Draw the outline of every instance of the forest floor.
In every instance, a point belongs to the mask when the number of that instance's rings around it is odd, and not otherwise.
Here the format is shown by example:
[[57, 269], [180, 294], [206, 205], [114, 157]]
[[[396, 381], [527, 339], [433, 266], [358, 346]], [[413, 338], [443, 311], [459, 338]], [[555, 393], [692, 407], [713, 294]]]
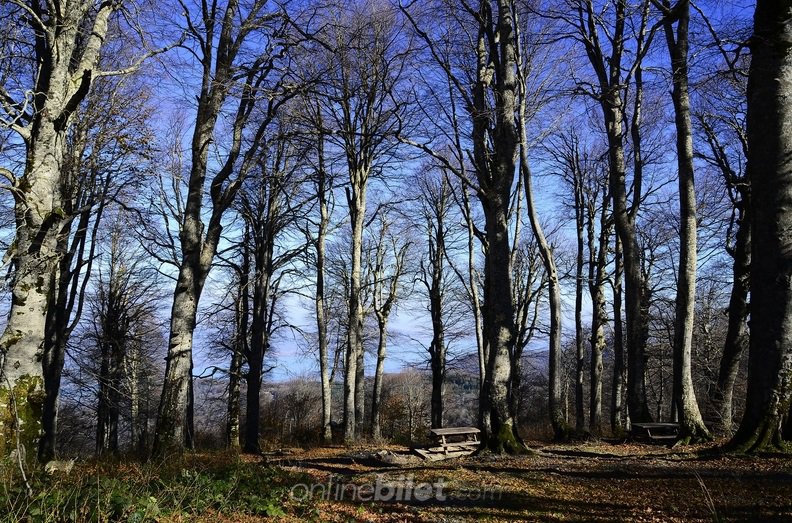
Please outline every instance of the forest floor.
[[188, 453], [183, 456], [146, 462], [120, 457], [113, 459], [78, 461], [71, 471], [49, 475], [32, 470], [26, 487], [12, 464], [0, 463], [0, 523], [15, 522], [93, 521], [243, 523], [266, 521], [406, 522], [525, 521], [792, 521], [792, 457], [776, 455], [755, 457], [718, 455], [717, 444], [671, 449], [658, 445], [591, 443], [552, 445], [530, 442], [531, 454], [515, 457], [479, 455], [434, 462], [423, 461], [403, 446], [326, 447], [309, 449], [286, 449], [257, 456], [215, 451]]
[[[373, 448], [323, 448], [297, 452], [269, 461], [291, 472], [312, 477], [313, 484], [292, 487], [292, 496], [317, 502], [316, 514], [321, 521], [644, 521], [792, 521], [792, 458], [783, 456], [723, 456], [712, 452], [716, 444], [675, 449], [654, 445], [593, 443], [570, 445], [544, 445], [530, 443], [532, 454], [518, 457], [470, 456], [446, 461], [388, 465], [370, 457]], [[406, 448], [386, 447], [393, 452], [407, 452]]]

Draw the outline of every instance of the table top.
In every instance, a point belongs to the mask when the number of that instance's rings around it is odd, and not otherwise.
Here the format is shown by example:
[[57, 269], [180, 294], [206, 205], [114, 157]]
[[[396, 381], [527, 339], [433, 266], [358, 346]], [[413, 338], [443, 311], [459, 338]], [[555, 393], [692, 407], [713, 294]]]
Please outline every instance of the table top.
[[633, 426], [637, 428], [678, 428], [680, 423], [672, 422], [648, 422], [646, 423], [632, 423], [632, 427]]
[[454, 435], [467, 434], [475, 434], [480, 433], [479, 429], [475, 427], [453, 427], [449, 428], [441, 428], [431, 429], [430, 432], [435, 435], [440, 436]]

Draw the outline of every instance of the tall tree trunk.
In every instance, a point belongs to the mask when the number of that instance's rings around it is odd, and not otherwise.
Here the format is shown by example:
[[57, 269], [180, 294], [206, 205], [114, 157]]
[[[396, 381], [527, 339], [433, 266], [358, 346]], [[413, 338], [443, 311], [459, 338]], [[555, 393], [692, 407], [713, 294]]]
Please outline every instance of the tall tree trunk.
[[431, 417], [430, 422], [432, 428], [442, 428], [444, 424], [445, 388], [445, 376], [446, 372], [444, 338], [444, 334], [435, 335], [435, 339], [432, 342], [433, 346], [431, 350], [435, 353], [430, 362], [432, 375], [431, 408]]
[[[378, 328], [378, 340], [377, 357], [372, 398], [371, 417], [371, 434], [376, 438], [381, 437], [380, 414], [380, 407], [385, 358], [386, 356], [388, 319], [398, 295], [399, 281], [404, 271], [406, 255], [409, 243], [402, 244], [401, 248], [397, 249], [397, 241], [392, 236], [388, 237], [389, 224], [384, 216], [380, 214], [379, 240], [376, 247], [374, 268], [372, 272], [373, 278], [372, 308], [376, 317]], [[388, 276], [385, 272], [387, 250], [386, 239], [393, 245], [394, 253], [393, 273], [389, 277], [389, 285], [385, 285]]]
[[12, 301], [5, 330], [0, 338], [0, 352], [3, 356], [2, 375], [0, 386], [0, 411], [3, 421], [2, 456], [16, 447], [18, 426], [19, 443], [31, 457], [39, 445], [45, 396], [44, 375], [42, 362], [45, 341], [47, 310], [51, 295], [58, 286], [58, 261], [57, 236], [60, 218], [60, 195], [58, 178], [63, 155], [64, 132], [56, 130], [54, 122], [42, 119], [35, 141], [28, 146], [25, 173], [20, 183], [24, 196], [16, 198], [15, 211], [17, 233], [13, 247], [13, 279], [11, 283]]
[[719, 414], [718, 429], [722, 435], [731, 435], [733, 423], [733, 393], [739, 370], [740, 361], [749, 343], [747, 321], [749, 312], [748, 301], [750, 286], [751, 241], [750, 236], [750, 204], [745, 194], [742, 200], [744, 206], [738, 227], [733, 253], [734, 258], [732, 271], [733, 279], [728, 310], [728, 324], [715, 392], [713, 399]]
[[[20, 445], [31, 460], [39, 446], [42, 426], [43, 406], [46, 400], [44, 372], [42, 362], [45, 343], [47, 310], [59, 283], [57, 236], [64, 213], [60, 187], [66, 142], [74, 111], [89, 93], [98, 66], [100, 51], [107, 34], [109, 18], [121, 4], [107, 2], [91, 9], [92, 3], [83, 0], [62, 10], [49, 10], [37, 19], [28, 16], [24, 22], [31, 25], [36, 38], [34, 62], [38, 64], [36, 85], [8, 88], [10, 92], [24, 91], [33, 95], [33, 103], [5, 99], [4, 107], [33, 107], [30, 118], [19, 118], [9, 127], [20, 136], [26, 147], [25, 169], [21, 179], [13, 179], [13, 173], [0, 169], [14, 184], [16, 238], [8, 253], [12, 256], [14, 272], [11, 287], [12, 301], [5, 329], [0, 337], [0, 455], [4, 456]], [[21, 122], [27, 119], [29, 123], [24, 127]], [[57, 394], [50, 390], [51, 398]]]
[[[627, 361], [629, 368], [627, 379], [627, 401], [630, 419], [636, 422], [652, 420], [646, 401], [645, 380], [645, 348], [648, 335], [648, 309], [646, 284], [641, 267], [642, 254], [636, 230], [635, 217], [640, 205], [642, 185], [642, 162], [640, 150], [640, 126], [642, 91], [640, 56], [636, 57], [634, 107], [631, 129], [636, 170], [633, 182], [633, 202], [628, 205], [624, 140], [625, 105], [622, 92], [625, 88], [622, 76], [627, 4], [626, 0], [615, 0], [614, 25], [608, 37], [612, 44], [609, 56], [605, 56], [600, 43], [598, 28], [599, 20], [591, 0], [580, 4], [580, 18], [585, 17], [585, 24], [581, 24], [588, 57], [598, 79], [600, 102], [608, 143], [609, 182], [616, 231], [622, 243], [624, 264]], [[642, 48], [645, 31], [646, 14], [644, 11], [637, 47]]]
[[[326, 232], [329, 221], [329, 215], [324, 178], [324, 170], [320, 168], [320, 180], [318, 186], [318, 192], [320, 200], [320, 222], [316, 242], [316, 284], [315, 307], [317, 329], [322, 397], [322, 438], [325, 443], [330, 443], [332, 439], [331, 415], [332, 409], [332, 391], [330, 379], [330, 372], [328, 366], [328, 345], [327, 322], [325, 311], [325, 293], [324, 288], [326, 251], [325, 253]], [[323, 154], [320, 150], [320, 159]]]
[[251, 240], [250, 223], [246, 219], [241, 247], [241, 262], [238, 272], [238, 293], [235, 311], [235, 336], [232, 347], [232, 355], [229, 373], [229, 387], [227, 417], [227, 444], [232, 448], [241, 448], [240, 438], [241, 432], [240, 427], [241, 409], [240, 404], [242, 372], [242, 367], [250, 352], [249, 320], [250, 316], [250, 289], [251, 255], [250, 250]]
[[509, 403], [509, 394], [511, 374], [510, 347], [514, 342], [514, 314], [512, 300], [503, 298], [511, 296], [510, 246], [505, 209], [508, 205], [508, 198], [505, 202], [491, 196], [485, 200], [482, 196], [482, 203], [485, 209], [488, 250], [485, 262], [485, 278], [483, 311], [484, 327], [484, 334], [489, 347], [489, 359], [487, 363], [487, 378], [485, 394], [486, 407], [490, 414], [491, 433], [486, 435], [486, 444], [493, 452], [518, 452], [522, 450], [513, 435], [514, 424]]
[[670, 16], [670, 2], [665, 0], [664, 5], [669, 11], [663, 24], [672, 66], [673, 100], [677, 138], [677, 156], [680, 205], [680, 250], [674, 330], [674, 396], [680, 423], [679, 442], [695, 442], [711, 439], [711, 435], [705, 426], [696, 400], [692, 377], [692, 348], [695, 313], [697, 254], [697, 205], [694, 179], [692, 125], [690, 113], [690, 100], [688, 86], [688, 48], [689, 0], [682, 0], [674, 7], [674, 14], [677, 20], [676, 36]]
[[[45, 463], [55, 458], [57, 440], [59, 396], [63, 367], [65, 362], [65, 356], [67, 337], [65, 330], [58, 329], [58, 333], [49, 333], [45, 345], [44, 356], [42, 360], [44, 375], [45, 398], [42, 407], [42, 433], [39, 445], [39, 461]], [[64, 310], [57, 304], [48, 311], [48, 324], [68, 325], [70, 318], [65, 317]]]
[[145, 457], [147, 446], [147, 418], [145, 415], [145, 406], [140, 387], [140, 383], [141, 379], [146, 379], [142, 376], [141, 367], [141, 349], [140, 344], [136, 341], [130, 347], [125, 356], [124, 363], [127, 385], [129, 391], [130, 407], [130, 422], [131, 446], [132, 452], [136, 453], [140, 458]]
[[[244, 355], [248, 353], [247, 341], [248, 335], [248, 303], [247, 275], [249, 271], [249, 265], [243, 246], [243, 259], [239, 273], [238, 294], [235, 306], [235, 328], [234, 337], [231, 347], [232, 352], [229, 368], [229, 378], [227, 408], [226, 443], [230, 449], [239, 449], [241, 445], [240, 436], [240, 419], [241, 409], [240, 404], [242, 369]], [[249, 230], [246, 225], [243, 243], [247, 246]]]
[[227, 409], [226, 444], [230, 449], [240, 449], [240, 391], [242, 359], [242, 353], [241, 349], [236, 347], [232, 354], [229, 370], [229, 377]]
[[110, 364], [111, 352], [110, 343], [102, 342], [100, 345], [100, 364], [98, 380], [99, 384], [97, 411], [97, 426], [95, 452], [97, 456], [102, 456], [110, 447], [109, 441], [110, 411], [110, 390], [111, 384], [109, 379], [111, 363]]
[[380, 407], [382, 387], [382, 382], [384, 371], [384, 363], [386, 354], [387, 338], [387, 319], [378, 319], [378, 331], [379, 335], [378, 340], [377, 356], [371, 406], [371, 430], [372, 436], [376, 439], [381, 438], [380, 415]]
[[582, 434], [585, 430], [584, 382], [585, 368], [585, 343], [583, 331], [582, 309], [583, 305], [584, 273], [584, 236], [585, 222], [584, 213], [583, 182], [582, 178], [583, 174], [576, 164], [573, 173], [575, 208], [575, 217], [577, 232], [575, 286], [575, 336], [576, 356], [575, 399], [576, 424], [575, 429], [578, 434]]
[[[441, 281], [435, 280], [433, 275], [433, 282], [430, 294], [430, 313], [432, 320], [433, 337], [429, 348], [432, 379], [431, 402], [431, 428], [443, 428], [444, 410], [444, 395], [446, 364], [445, 328], [442, 316], [442, 298]], [[441, 270], [438, 275], [441, 279]]]
[[332, 442], [332, 391], [328, 361], [328, 340], [325, 298], [325, 274], [327, 229], [330, 222], [328, 202], [328, 186], [327, 172], [325, 166], [325, 138], [321, 131], [323, 124], [321, 118], [321, 107], [316, 112], [320, 133], [317, 139], [317, 156], [319, 164], [316, 174], [316, 188], [320, 214], [316, 239], [314, 244], [316, 259], [316, 283], [315, 308], [319, 355], [320, 374], [322, 397], [322, 439], [325, 444]]
[[607, 278], [607, 252], [612, 228], [608, 223], [608, 208], [609, 198], [607, 193], [603, 191], [602, 207], [600, 211], [600, 228], [598, 242], [595, 244], [594, 209], [594, 202], [597, 197], [596, 193], [589, 195], [592, 201], [589, 202], [586, 224], [589, 255], [589, 290], [592, 302], [591, 336], [590, 340], [591, 352], [590, 387], [589, 430], [593, 436], [598, 437], [602, 435], [602, 390], [603, 356], [606, 345], [604, 328], [608, 321], [606, 309], [605, 283]]
[[[331, 50], [326, 57], [328, 63], [322, 84], [326, 87], [323, 110], [333, 115], [325, 120], [336, 126], [331, 134], [345, 161], [348, 179], [345, 190], [350, 229], [349, 260], [349, 283], [347, 299], [347, 317], [348, 341], [345, 358], [344, 401], [344, 442], [353, 443], [357, 438], [363, 421], [364, 407], [363, 369], [364, 345], [364, 313], [362, 289], [362, 244], [366, 211], [366, 196], [369, 176], [393, 158], [392, 138], [401, 127], [403, 107], [398, 86], [403, 78], [404, 65], [400, 39], [393, 37], [398, 30], [393, 24], [396, 19], [387, 7], [375, 13], [363, 4], [351, 6], [353, 13], [340, 24], [334, 17], [325, 34], [331, 42], [324, 47]], [[375, 163], [379, 167], [372, 172]]]
[[569, 428], [564, 418], [562, 407], [561, 362], [561, 300], [560, 283], [551, 247], [545, 237], [537, 214], [533, 196], [531, 175], [527, 156], [525, 126], [521, 125], [521, 136], [523, 141], [520, 149], [521, 155], [521, 170], [524, 181], [524, 188], [526, 195], [526, 203], [532, 228], [541, 256], [548, 283], [550, 318], [549, 349], [549, 406], [550, 418], [556, 440], [565, 440], [569, 435]]
[[[449, 180], [444, 172], [437, 185], [428, 182], [424, 188], [423, 211], [427, 236], [428, 254], [427, 252], [428, 267], [421, 262], [421, 279], [427, 291], [428, 305], [432, 328], [432, 339], [428, 347], [432, 386], [430, 404], [430, 423], [432, 428], [443, 428], [444, 408], [444, 394], [446, 366], [446, 350], [444, 312], [445, 298], [445, 264], [447, 255], [445, 246], [447, 231], [446, 218], [448, 210], [450, 191]], [[469, 292], [469, 298], [473, 295]]]
[[99, 390], [97, 413], [96, 453], [100, 456], [105, 453], [118, 453], [118, 428], [122, 383], [122, 365], [130, 330], [127, 283], [125, 279], [122, 261], [118, 259], [114, 237], [114, 243], [110, 263], [111, 267], [107, 287], [101, 295], [101, 332], [97, 341], [100, 349]]
[[[636, 218], [643, 196], [642, 190], [644, 162], [642, 144], [642, 128], [644, 91], [642, 59], [637, 58], [635, 63], [633, 109], [630, 131], [632, 142], [633, 163], [632, 200], [631, 205], [627, 212], [627, 225], [624, 229], [623, 240], [630, 238], [631, 242], [623, 241], [623, 257], [626, 289], [625, 298], [628, 351], [627, 403], [629, 419], [633, 421], [651, 421], [646, 394], [646, 347], [649, 335], [649, 321], [650, 289], [643, 271], [643, 253], [638, 242], [636, 227]], [[646, 43], [650, 1], [644, 1], [642, 5], [641, 27], [637, 41], [637, 53], [643, 53]], [[623, 0], [619, 0], [619, 9], [624, 17], [626, 4]], [[617, 213], [616, 228], [619, 235], [619, 217], [622, 213]], [[625, 180], [620, 177], [620, 185], [625, 185]]]
[[180, 451], [184, 446], [191, 429], [187, 427], [187, 418], [192, 376], [192, 346], [199, 296], [203, 286], [203, 278], [198, 270], [185, 260], [179, 272], [171, 311], [170, 332], [164, 382], [158, 415], [154, 446], [154, 454], [163, 454]]
[[482, 428], [483, 432], [488, 433], [491, 429], [489, 414], [482, 399], [486, 393], [485, 389], [487, 365], [489, 359], [488, 346], [483, 333], [483, 327], [481, 303], [479, 295], [479, 280], [476, 268], [476, 251], [475, 246], [476, 242], [475, 229], [467, 186], [462, 184], [461, 191], [463, 203], [463, 211], [467, 233], [467, 282], [475, 326], [475, 332], [477, 344], [478, 367], [479, 373], [479, 405], [478, 412], [479, 424]]
[[613, 298], [614, 328], [614, 359], [612, 391], [611, 428], [614, 434], [622, 434], [626, 428], [627, 413], [625, 407], [626, 368], [624, 358], [624, 339], [622, 315], [623, 293], [622, 289], [623, 271], [623, 259], [621, 249], [621, 242], [617, 236], [615, 240], [615, 268]]
[[[485, 424], [484, 440], [486, 447], [497, 453], [511, 453], [522, 452], [524, 448], [514, 436], [515, 422], [511, 413], [509, 398], [511, 368], [510, 357], [515, 339], [514, 309], [512, 300], [511, 247], [509, 236], [508, 214], [520, 140], [515, 117], [518, 107], [516, 28], [512, 1], [500, 0], [496, 4], [485, 1], [479, 2], [479, 25], [477, 55], [477, 76], [472, 95], [473, 107], [469, 108], [472, 124], [473, 157], [479, 186], [478, 195], [485, 216], [485, 254], [484, 295], [482, 310], [483, 334], [488, 353], [482, 410], [489, 413], [489, 428]], [[489, 108], [487, 98], [490, 88], [497, 107]], [[497, 69], [498, 82], [491, 82], [491, 68]], [[493, 17], [492, 6], [497, 4], [497, 15]], [[496, 114], [498, 118], [492, 119], [490, 114]]]
[[[276, 100], [270, 97], [269, 104], [260, 111], [254, 111], [254, 106], [261, 98], [259, 91], [271, 71], [275, 70], [280, 53], [262, 53], [254, 67], [245, 68], [244, 77], [238, 79], [237, 55], [248, 37], [267, 28], [266, 23], [279, 17], [262, 16], [266, 2], [255, 2], [243, 14], [238, 0], [230, 0], [220, 9], [202, 3], [201, 23], [189, 24], [191, 37], [206, 44], [200, 46], [201, 87], [197, 98], [196, 119], [191, 142], [191, 163], [186, 197], [179, 235], [181, 257], [172, 306], [167, 360], [154, 443], [154, 453], [181, 452], [193, 439], [193, 369], [192, 347], [198, 304], [222, 234], [224, 214], [233, 201], [249, 171], [260, 158], [259, 147], [265, 142], [262, 138], [280, 105], [288, 96]], [[220, 111], [228, 105], [230, 96], [235, 87], [240, 87], [241, 95], [235, 105], [235, 112], [229, 134], [231, 138], [209, 186], [211, 210], [203, 208], [207, 193], [205, 186], [209, 164], [209, 153], [216, 138], [215, 128]], [[248, 148], [242, 153], [243, 139], [246, 130], [253, 136]], [[252, 114], [258, 114], [255, 129], [248, 125]], [[270, 36], [274, 48], [278, 48], [279, 39], [274, 32]]]
[[362, 284], [361, 280], [362, 262], [362, 242], [366, 201], [366, 193], [368, 177], [368, 173], [364, 171], [351, 171], [350, 176], [351, 185], [346, 192], [352, 230], [350, 246], [351, 265], [350, 270], [350, 281], [348, 301], [348, 327], [349, 331], [345, 370], [344, 391], [344, 439], [346, 443], [352, 443], [356, 441], [358, 424], [359, 409], [357, 405], [358, 391], [358, 363], [363, 353], [363, 307], [361, 300]]
[[252, 249], [251, 253], [254, 263], [254, 275], [252, 285], [252, 314], [250, 320], [250, 328], [251, 334], [247, 356], [249, 371], [247, 378], [246, 428], [245, 451], [251, 453], [259, 452], [261, 408], [260, 396], [263, 374], [264, 359], [269, 348], [273, 325], [273, 316], [275, 305], [272, 281], [274, 273], [273, 259], [277, 232], [276, 221], [280, 211], [278, 183], [275, 174], [266, 180], [264, 187], [258, 188], [263, 199], [255, 201], [253, 209], [247, 214], [251, 229]]
[[343, 416], [344, 438], [344, 442], [348, 445], [357, 441], [355, 418], [355, 387], [357, 371], [357, 356], [350, 340], [351, 332], [347, 335], [347, 343], [345, 352], [344, 369], [344, 379], [343, 383], [344, 391]]
[[[204, 224], [201, 219], [204, 179], [207, 169], [209, 144], [213, 139], [214, 126], [216, 121], [218, 100], [210, 99], [209, 94], [203, 94], [200, 104], [199, 115], [202, 119], [196, 123], [192, 141], [192, 161], [187, 200], [180, 237], [182, 256], [176, 283], [171, 311], [170, 330], [165, 376], [158, 414], [154, 445], [154, 454], [163, 454], [182, 451], [193, 428], [188, 426], [188, 414], [192, 385], [192, 348], [198, 305], [207, 273], [216, 249], [216, 244], [205, 245], [203, 239]], [[219, 230], [212, 232], [219, 237]], [[204, 78], [205, 85], [211, 81]]]
[[[71, 224], [62, 228], [58, 241], [58, 249], [60, 256], [58, 267], [58, 284], [52, 295], [52, 302], [48, 307], [46, 321], [46, 332], [42, 362], [44, 381], [45, 397], [42, 413], [42, 433], [39, 445], [39, 460], [45, 463], [55, 458], [56, 450], [59, 395], [67, 341], [70, 334], [71, 309], [68, 302], [72, 280], [70, 276], [72, 260], [68, 247]], [[83, 212], [78, 225], [78, 232], [87, 229], [90, 213]], [[65, 197], [64, 206], [71, 207]], [[82, 149], [71, 154], [82, 154]]]
[[264, 359], [269, 346], [269, 339], [271, 327], [271, 310], [274, 305], [271, 300], [270, 285], [273, 272], [272, 264], [274, 244], [274, 236], [270, 228], [272, 224], [272, 205], [267, 205], [264, 215], [260, 214], [260, 206], [252, 214], [256, 217], [251, 221], [252, 257], [255, 265], [252, 289], [252, 313], [250, 325], [251, 335], [247, 357], [249, 371], [247, 376], [246, 431], [244, 450], [249, 453], [258, 453], [260, 449], [261, 404], [260, 397], [262, 383]]
[[117, 454], [119, 451], [119, 428], [121, 400], [122, 400], [123, 381], [122, 368], [123, 356], [126, 350], [127, 335], [123, 335], [120, 341], [112, 346], [110, 373], [109, 408], [108, 422], [108, 445], [107, 449], [110, 453]]
[[355, 381], [355, 415], [356, 435], [363, 435], [365, 426], [365, 406], [366, 402], [365, 395], [365, 351], [362, 346], [357, 352], [357, 357]]
[[[526, 199], [526, 208], [533, 233], [539, 250], [548, 284], [548, 291], [550, 315], [549, 350], [549, 405], [550, 419], [556, 440], [565, 440], [569, 434], [569, 429], [563, 417], [561, 398], [561, 327], [561, 294], [560, 283], [551, 247], [546, 238], [538, 217], [532, 189], [532, 179], [528, 156], [528, 144], [526, 131], [527, 123], [527, 86], [522, 61], [522, 54], [519, 45], [520, 39], [519, 25], [515, 20], [515, 43], [517, 64], [518, 119], [517, 117], [519, 148], [520, 168]], [[580, 399], [582, 402], [582, 389]]]
[[792, 228], [790, 201], [792, 197], [792, 107], [789, 103], [792, 87], [792, 1], [758, 0], [754, 18], [754, 32], [751, 41], [752, 59], [749, 72], [747, 128], [748, 136], [748, 177], [751, 188], [751, 312], [748, 381], [745, 413], [738, 430], [730, 444], [733, 450], [748, 452], [768, 450], [790, 450], [789, 441], [785, 441], [781, 426], [792, 404], [792, 355], [790, 309], [792, 305], [792, 265], [789, 254], [789, 232]]
[[259, 438], [261, 419], [260, 396], [263, 372], [263, 359], [255, 357], [255, 353], [251, 344], [251, 352], [253, 356], [248, 362], [248, 371], [246, 375], [246, 414], [244, 451], [250, 453], [258, 453], [260, 450]]
[[620, 110], [612, 110], [608, 125], [611, 169], [610, 186], [613, 202], [616, 229], [621, 241], [624, 271], [627, 360], [628, 369], [627, 382], [627, 405], [630, 418], [632, 422], [643, 422], [652, 420], [646, 401], [645, 380], [645, 348], [647, 333], [647, 321], [644, 300], [646, 283], [643, 276], [641, 264], [642, 255], [636, 232], [634, 218], [628, 211], [626, 189], [624, 155], [621, 141], [622, 129], [622, 114]]
[[[56, 451], [59, 395], [67, 342], [82, 313], [84, 301], [84, 290], [91, 275], [97, 241], [97, 234], [102, 222], [111, 175], [107, 175], [98, 194], [92, 197], [97, 200], [98, 209], [94, 209], [94, 200], [89, 200], [88, 209], [80, 210], [75, 233], [70, 246], [69, 240], [76, 204], [82, 203], [83, 195], [79, 193], [63, 200], [67, 215], [73, 217], [64, 224], [58, 239], [58, 249], [61, 254], [58, 269], [59, 273], [57, 290], [53, 294], [53, 301], [48, 307], [46, 322], [46, 333], [42, 363], [46, 396], [43, 406], [42, 425], [42, 435], [39, 447], [39, 461], [44, 462], [54, 459]], [[84, 144], [70, 154], [82, 157], [85, 148]], [[81, 174], [72, 172], [70, 177], [75, 178]], [[90, 238], [90, 246], [86, 251], [86, 243]], [[94, 221], [91, 227], [90, 222], [93, 215]]]

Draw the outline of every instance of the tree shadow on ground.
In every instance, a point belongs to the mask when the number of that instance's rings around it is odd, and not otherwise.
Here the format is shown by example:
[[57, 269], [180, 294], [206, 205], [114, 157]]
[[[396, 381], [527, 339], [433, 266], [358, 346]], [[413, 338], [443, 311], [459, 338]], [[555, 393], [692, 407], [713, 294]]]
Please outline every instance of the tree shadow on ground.
[[[325, 478], [328, 472], [340, 481], [361, 484], [371, 481], [374, 475], [384, 474], [383, 482], [398, 483], [400, 475], [423, 481], [443, 480], [447, 486], [445, 499], [381, 501], [367, 503], [345, 500], [351, 510], [387, 514], [395, 521], [472, 521], [480, 519], [546, 521], [710, 521], [715, 520], [792, 521], [792, 508], [789, 504], [789, 494], [792, 490], [792, 473], [782, 460], [776, 460], [774, 465], [765, 468], [764, 461], [746, 457], [722, 457], [718, 461], [713, 455], [654, 454], [617, 455], [586, 450], [545, 448], [541, 454], [522, 457], [465, 458], [411, 465], [386, 464], [376, 459], [352, 455], [306, 457], [298, 460], [282, 460], [281, 466], [299, 467], [304, 472]], [[482, 488], [490, 497], [482, 496]]]

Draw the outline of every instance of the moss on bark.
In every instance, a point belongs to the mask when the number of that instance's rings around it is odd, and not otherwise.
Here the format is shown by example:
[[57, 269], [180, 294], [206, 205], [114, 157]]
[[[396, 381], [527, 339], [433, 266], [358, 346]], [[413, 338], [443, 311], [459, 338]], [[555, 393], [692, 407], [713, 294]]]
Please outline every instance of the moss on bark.
[[740, 454], [778, 453], [792, 453], [792, 442], [784, 440], [782, 434], [774, 420], [770, 417], [770, 422], [765, 421], [755, 430], [749, 433], [745, 430], [740, 430], [731, 441], [724, 448], [724, 450], [731, 453]]
[[481, 448], [482, 451], [487, 451], [496, 454], [520, 455], [530, 453], [529, 449], [516, 438], [511, 424], [502, 424], [497, 433], [491, 434], [485, 441]]
[[0, 456], [7, 456], [19, 446], [24, 449], [23, 454], [29, 462], [35, 459], [38, 443], [41, 436], [41, 426], [43, 406], [45, 396], [43, 378], [35, 376], [24, 375], [15, 381], [10, 389], [6, 387], [0, 388]]

